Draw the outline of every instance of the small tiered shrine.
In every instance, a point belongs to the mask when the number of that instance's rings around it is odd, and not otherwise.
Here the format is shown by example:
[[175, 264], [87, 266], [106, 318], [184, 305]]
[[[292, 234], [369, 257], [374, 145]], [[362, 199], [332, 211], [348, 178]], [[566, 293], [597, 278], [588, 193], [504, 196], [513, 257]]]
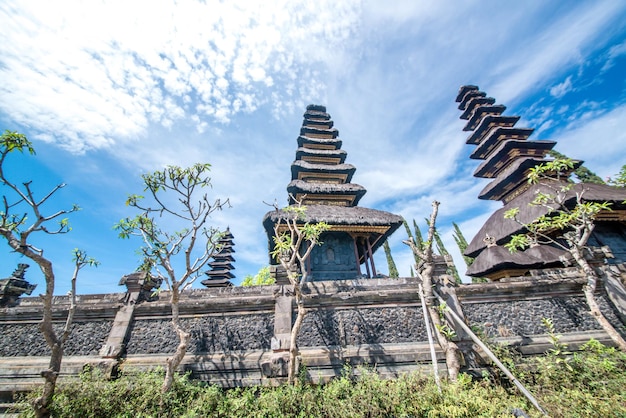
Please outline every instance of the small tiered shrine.
[[235, 260], [233, 256], [234, 251], [234, 237], [228, 227], [218, 242], [217, 247], [218, 249], [217, 253], [213, 256], [213, 260], [207, 264], [212, 269], [204, 273], [209, 277], [200, 283], [209, 288], [216, 287], [228, 287], [232, 286], [231, 279], [235, 278], [235, 275], [230, 271], [234, 269], [233, 263]]
[[0, 280], [0, 307], [13, 306], [17, 304], [18, 300], [23, 294], [30, 295], [37, 286], [31, 284], [24, 278], [25, 272], [29, 266], [28, 264], [20, 263], [17, 268], [12, 274], [11, 277]]
[[[544, 206], [530, 205], [538, 191], [550, 192], [544, 184], [529, 185], [527, 179], [530, 169], [548, 161], [544, 158], [555, 145], [554, 141], [528, 140], [534, 129], [515, 127], [520, 117], [501, 115], [507, 107], [495, 104], [495, 99], [489, 97], [476, 86], [467, 85], [461, 87], [456, 99], [462, 112], [460, 118], [468, 121], [462, 130], [471, 132], [465, 143], [477, 146], [469, 157], [483, 161], [474, 172], [475, 177], [492, 179], [477, 196], [481, 199], [502, 201], [505, 206], [493, 214], [469, 244], [464, 254], [475, 259], [466, 274], [470, 276], [485, 277], [495, 280], [505, 277], [532, 274], [541, 269], [564, 266], [569, 263], [569, 254], [562, 249], [547, 245], [533, 245], [529, 248], [512, 254], [504, 246], [512, 235], [523, 232], [520, 225], [512, 220], [504, 218], [504, 213], [512, 208], [520, 208], [520, 221], [528, 222], [548, 212]], [[623, 222], [626, 218], [622, 203], [626, 198], [626, 190], [604, 185], [586, 183], [573, 185], [566, 204], [575, 204], [576, 194], [584, 189], [584, 199], [590, 201], [607, 201], [615, 204], [613, 213], [601, 213], [597, 218], [595, 232], [589, 244], [600, 246], [609, 245], [616, 233], [622, 236], [619, 246], [624, 247], [625, 231]], [[574, 168], [578, 168], [583, 161], [574, 161]], [[568, 173], [559, 180], [568, 182]]]
[[[341, 149], [342, 143], [332, 120], [325, 107], [318, 105], [308, 105], [297, 141], [296, 159], [291, 166], [291, 181], [288, 185], [289, 205], [295, 205], [299, 202], [306, 206], [305, 218], [302, 222], [325, 222], [330, 225], [330, 230], [321, 236], [322, 244], [314, 249], [310, 257], [309, 270], [310, 277], [312, 281], [353, 279], [360, 277], [377, 277], [377, 273], [373, 255], [384, 242], [402, 223], [402, 217], [386, 212], [356, 206], [367, 191], [363, 186], [351, 182], [356, 169], [353, 165], [345, 163], [347, 153]], [[263, 222], [269, 239], [270, 252], [273, 246], [274, 226], [280, 220], [281, 212], [271, 211], [265, 215]], [[276, 260], [271, 259], [270, 264], [277, 264]]]

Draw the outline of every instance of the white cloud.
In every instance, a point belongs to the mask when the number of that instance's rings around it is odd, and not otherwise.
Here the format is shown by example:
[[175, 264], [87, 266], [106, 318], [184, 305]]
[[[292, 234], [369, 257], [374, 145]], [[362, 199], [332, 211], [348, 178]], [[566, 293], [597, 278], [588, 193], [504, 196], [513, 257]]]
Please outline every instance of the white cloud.
[[545, 30], [539, 32], [522, 44], [520, 49], [511, 52], [510, 59], [502, 61], [491, 73], [501, 75], [491, 88], [489, 86], [489, 93], [504, 103], [514, 103], [518, 98], [530, 93], [544, 85], [570, 65], [584, 61], [584, 54], [587, 49], [597, 46], [593, 43], [606, 34], [603, 29], [611, 24], [620, 14], [623, 5], [610, 1], [585, 3], [573, 8], [568, 8], [568, 13], [561, 13], [560, 18], [552, 24], [545, 25]]
[[573, 86], [572, 85], [571, 78], [573, 77], [569, 76], [563, 82], [556, 85], [550, 88], [549, 93], [550, 91], [550, 95], [556, 98], [560, 98], [572, 90]]
[[550, 139], [558, 142], [557, 148], [565, 154], [573, 158], [585, 160], [585, 165], [603, 178], [614, 175], [626, 161], [626, 111], [626, 105], [623, 105], [601, 115], [596, 114], [591, 118], [578, 119], [564, 130], [556, 134]]
[[[64, 132], [51, 138], [72, 152], [80, 153], [93, 148], [108, 148], [114, 143], [146, 135], [149, 120], [170, 128], [177, 119], [194, 116], [196, 108], [206, 120], [202, 123], [229, 123], [237, 113], [253, 111], [269, 100], [266, 89], [274, 86], [277, 79], [296, 77], [307, 79], [308, 89], [316, 90], [324, 86], [319, 73], [308, 71], [307, 65], [313, 65], [328, 57], [332, 49], [348, 41], [359, 12], [358, 3], [343, 2], [339, 8], [331, 2], [293, 4], [287, 1], [267, 7], [259, 3], [187, 2], [177, 5], [167, 2], [132, 2], [110, 1], [99, 3], [74, 3], [62, 7], [45, 2], [26, 4], [4, 2], [0, 11], [0, 34], [6, 41], [0, 47], [1, 72], [0, 109], [16, 122], [42, 132]], [[274, 90], [282, 102], [289, 102], [311, 91], [300, 88], [291, 94], [279, 89]], [[191, 99], [195, 99], [197, 106], [187, 106]]]

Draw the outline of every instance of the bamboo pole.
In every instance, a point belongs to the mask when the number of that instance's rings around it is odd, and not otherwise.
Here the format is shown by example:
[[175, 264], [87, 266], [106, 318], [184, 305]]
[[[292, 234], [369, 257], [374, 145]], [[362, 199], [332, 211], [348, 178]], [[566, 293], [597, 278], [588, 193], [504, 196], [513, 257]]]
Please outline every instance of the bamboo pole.
[[[504, 373], [515, 385], [520, 391], [533, 405], [536, 409], [546, 416], [548, 415], [545, 410], [541, 407], [536, 399], [515, 377], [499, 360], [495, 355], [478, 337], [457, 314], [446, 305], [446, 312], [450, 313], [451, 315], [462, 329], [469, 334], [472, 339], [489, 357]], [[433, 289], [434, 296], [435, 295], [441, 303], [445, 303], [444, 299]]]
[[418, 286], [418, 291], [420, 298], [422, 306], [424, 318], [426, 325], [427, 334], [430, 348], [431, 359], [433, 367], [435, 381], [438, 388], [440, 395], [442, 392], [439, 375], [434, 343], [432, 334], [431, 323], [426, 305], [425, 299], [421, 283]]

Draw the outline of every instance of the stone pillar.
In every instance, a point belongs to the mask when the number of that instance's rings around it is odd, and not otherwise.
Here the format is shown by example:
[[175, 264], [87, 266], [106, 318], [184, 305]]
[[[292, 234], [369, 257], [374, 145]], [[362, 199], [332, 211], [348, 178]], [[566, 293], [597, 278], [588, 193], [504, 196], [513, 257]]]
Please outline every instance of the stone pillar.
[[271, 340], [272, 354], [269, 361], [262, 363], [261, 367], [263, 375], [268, 378], [285, 377], [288, 375], [288, 367], [291, 332], [293, 317], [293, 309], [294, 297], [285, 295], [285, 291], [291, 286], [281, 286], [281, 292], [276, 296], [274, 325], [274, 335]]
[[293, 317], [293, 305], [294, 297], [282, 295], [276, 298], [275, 312], [274, 335], [272, 339], [271, 346], [273, 352], [289, 351], [290, 347], [291, 330]]
[[139, 292], [133, 292], [128, 295], [126, 304], [119, 309], [117, 313], [107, 340], [105, 344], [100, 351], [100, 355], [105, 358], [116, 358], [120, 357], [123, 351], [125, 342], [127, 338], [134, 313], [135, 303], [139, 295]]

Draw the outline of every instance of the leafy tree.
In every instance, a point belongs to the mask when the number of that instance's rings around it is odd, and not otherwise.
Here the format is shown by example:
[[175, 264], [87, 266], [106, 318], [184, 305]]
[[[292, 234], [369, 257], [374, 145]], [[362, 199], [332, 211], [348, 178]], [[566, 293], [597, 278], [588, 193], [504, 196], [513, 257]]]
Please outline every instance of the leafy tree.
[[297, 357], [299, 352], [296, 341], [307, 311], [304, 303], [303, 288], [308, 279], [307, 262], [315, 245], [322, 244], [319, 240], [322, 233], [330, 229], [329, 225], [324, 222], [312, 223], [304, 221], [307, 207], [298, 202], [298, 203], [279, 210], [281, 216], [274, 226], [274, 250], [270, 253], [282, 266], [286, 270], [288, 279], [293, 287], [297, 309], [297, 316], [291, 330], [290, 341], [290, 357], [288, 371], [288, 382], [291, 384], [295, 383], [297, 368]]
[[399, 273], [396, 266], [395, 261], [394, 261], [392, 256], [391, 251], [389, 244], [387, 240], [384, 241], [383, 246], [386, 256], [388, 267], [389, 277], [393, 278], [397, 278], [399, 277]]
[[[41, 295], [43, 304], [42, 320], [39, 327], [51, 351], [51, 355], [48, 369], [41, 372], [44, 382], [43, 393], [33, 401], [34, 413], [39, 417], [49, 416], [51, 403], [62, 362], [64, 344], [69, 336], [76, 304], [76, 280], [80, 269], [87, 265], [97, 266], [98, 262], [88, 257], [84, 251], [75, 248], [73, 261], [75, 265], [71, 283], [70, 307], [65, 325], [60, 335], [53, 329], [52, 314], [52, 307], [55, 284], [55, 275], [52, 261], [44, 256], [44, 249], [36, 247], [32, 242], [32, 235], [38, 233], [53, 235], [68, 233], [71, 229], [69, 222], [65, 215], [80, 210], [75, 204], [71, 208], [48, 212], [44, 207], [65, 184], [59, 184], [42, 197], [37, 197], [32, 187], [32, 180], [19, 185], [14, 181], [8, 179], [4, 169], [4, 164], [10, 152], [36, 154], [32, 144], [23, 134], [7, 130], [0, 137], [0, 184], [8, 188], [8, 194], [3, 194], [0, 212], [0, 234], [12, 249], [35, 262], [42, 271], [46, 285], [45, 293]], [[58, 225], [52, 225], [55, 220]]]
[[[208, 220], [211, 214], [224, 208], [229, 202], [218, 199], [211, 201], [206, 193], [202, 193], [203, 189], [211, 186], [209, 174], [211, 164], [196, 164], [187, 168], [168, 166], [162, 170], [142, 175], [145, 191], [149, 192], [149, 202], [144, 201], [144, 195], [130, 195], [125, 204], [141, 211], [135, 217], [122, 219], [114, 228], [118, 231], [120, 238], [139, 237], [144, 242], [140, 250], [143, 257], [142, 268], [147, 271], [155, 271], [157, 277], [165, 282], [169, 291], [172, 316], [172, 326], [179, 340], [175, 354], [166, 360], [166, 373], [162, 388], [163, 393], [170, 390], [175, 372], [185, 355], [190, 338], [190, 333], [182, 327], [179, 318], [179, 301], [181, 292], [192, 285], [201, 274], [201, 270], [218, 249], [218, 242], [222, 235], [219, 230], [208, 225]], [[161, 226], [169, 226], [181, 221], [187, 226], [176, 232]], [[165, 200], [172, 194], [175, 200]], [[181, 267], [179, 274], [176, 267]]]
[[618, 187], [626, 187], [626, 164], [621, 167], [621, 168], [620, 172], [613, 178], [612, 177], [608, 178], [607, 183], [607, 184]]
[[584, 255], [587, 250], [586, 244], [594, 229], [594, 219], [601, 211], [610, 210], [610, 204], [606, 202], [594, 202], [584, 200], [584, 188], [579, 192], [575, 193], [575, 204], [568, 206], [565, 202], [573, 196], [572, 183], [561, 181], [564, 172], [573, 168], [573, 162], [568, 159], [556, 159], [533, 168], [528, 175], [528, 179], [531, 184], [542, 183], [548, 192], [537, 192], [536, 197], [530, 204], [546, 208], [547, 213], [527, 223], [521, 222], [518, 216], [521, 208], [513, 208], [505, 213], [505, 218], [513, 220], [523, 226], [526, 232], [512, 236], [510, 242], [505, 246], [512, 252], [526, 248], [535, 243], [555, 245], [568, 252], [573, 258], [581, 272], [587, 279], [587, 283], [583, 289], [586, 300], [592, 314], [618, 347], [626, 352], [626, 342], [608, 321], [600, 310], [594, 295], [600, 278], [596, 272], [589, 264]]
[[432, 204], [433, 209], [428, 223], [429, 227], [426, 241], [420, 242], [415, 242], [411, 236], [410, 239], [403, 242], [410, 247], [415, 257], [420, 260], [416, 265], [416, 272], [418, 277], [421, 278], [424, 291], [424, 296], [429, 314], [429, 316], [435, 326], [435, 332], [439, 344], [443, 350], [446, 356], [446, 363], [451, 380], [456, 380], [458, 376], [460, 368], [460, 356], [458, 346], [454, 342], [450, 340], [454, 333], [453, 328], [447, 324], [444, 317], [440, 314], [442, 306], [436, 306], [433, 290], [435, 284], [433, 275], [435, 262], [434, 258], [433, 245], [436, 233], [436, 220], [438, 212], [439, 202], [434, 200]]
[[[454, 227], [453, 237], [458, 247], [465, 262], [467, 267], [469, 267], [474, 263], [474, 258], [463, 255], [468, 246], [468, 243], [462, 232], [460, 228], [457, 224], [453, 222], [453, 229]], [[472, 277], [472, 283], [485, 283], [489, 281], [488, 279], [480, 277]]]
[[[460, 284], [462, 283], [460, 276], [451, 256], [447, 250], [440, 236], [439, 231], [435, 230], [434, 236], [437, 249], [439, 254], [443, 256], [446, 262], [447, 266], [447, 273], [453, 276], [455, 280], [455, 283]], [[429, 224], [429, 219], [425, 219], [428, 226]]]
[[[593, 172], [583, 165], [574, 170], [573, 174], [575, 175], [579, 182], [601, 184], [605, 184], [605, 181], [595, 173]], [[549, 150], [548, 154], [556, 159], [563, 160], [569, 159], [570, 158], [561, 153], [554, 150]]]
[[257, 274], [253, 276], [250, 274], [246, 276], [242, 282], [241, 286], [254, 286], [271, 285], [275, 283], [275, 279], [270, 275], [270, 270], [269, 266], [264, 266], [259, 270]]

